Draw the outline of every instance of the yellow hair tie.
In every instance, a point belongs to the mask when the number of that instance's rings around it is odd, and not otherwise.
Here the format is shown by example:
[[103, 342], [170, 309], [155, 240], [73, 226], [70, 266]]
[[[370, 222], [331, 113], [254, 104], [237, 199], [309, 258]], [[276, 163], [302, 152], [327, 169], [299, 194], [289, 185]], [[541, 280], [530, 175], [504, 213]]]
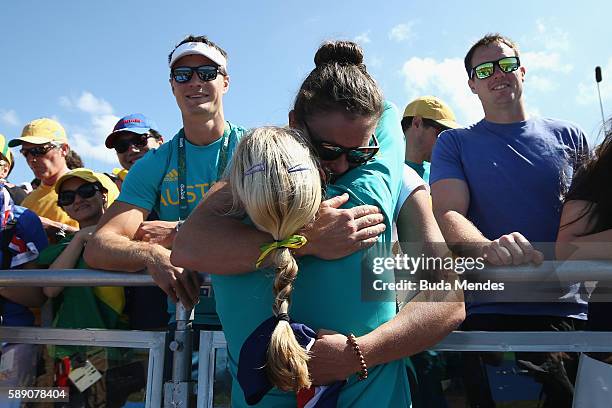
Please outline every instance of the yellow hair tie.
[[113, 174], [120, 178], [123, 182], [124, 181], [126, 176], [127, 176], [128, 170], [124, 169], [114, 168], [113, 170]]
[[259, 268], [262, 263], [267, 256], [272, 250], [280, 248], [286, 248], [295, 249], [300, 248], [305, 245], [307, 241], [306, 237], [299, 235], [293, 235], [288, 238], [281, 241], [277, 241], [265, 244], [260, 247], [261, 253], [256, 262], [256, 267]]

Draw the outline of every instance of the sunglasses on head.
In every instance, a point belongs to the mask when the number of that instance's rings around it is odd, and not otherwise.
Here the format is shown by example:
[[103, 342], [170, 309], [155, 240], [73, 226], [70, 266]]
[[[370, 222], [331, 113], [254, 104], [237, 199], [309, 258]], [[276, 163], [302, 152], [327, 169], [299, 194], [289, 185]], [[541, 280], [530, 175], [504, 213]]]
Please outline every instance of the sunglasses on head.
[[220, 67], [213, 65], [204, 65], [196, 67], [182, 66], [171, 69], [171, 78], [178, 83], [185, 83], [190, 81], [192, 77], [194, 72], [198, 75], [199, 79], [203, 81], [212, 81], [216, 78], [219, 73], [224, 74]]
[[502, 72], [507, 73], [515, 71], [520, 67], [520, 59], [516, 55], [511, 57], [505, 57], [500, 59], [496, 61], [492, 61], [486, 62], [479, 64], [472, 69], [470, 78], [472, 78], [475, 76], [479, 79], [485, 79], [493, 75], [495, 70], [495, 64], [499, 67]]
[[363, 164], [372, 159], [379, 150], [378, 142], [375, 135], [372, 134], [374, 145], [365, 147], [348, 148], [340, 146], [327, 142], [315, 139], [312, 132], [305, 121], [304, 124], [306, 129], [311, 137], [311, 141], [320, 159], [324, 161], [330, 161], [338, 159], [344, 154], [346, 154], [346, 159], [348, 163], [358, 165]]
[[146, 146], [148, 142], [148, 138], [151, 137], [149, 134], [144, 134], [142, 135], [136, 134], [131, 137], [122, 139], [116, 141], [113, 146], [117, 153], [124, 153], [128, 150], [130, 146], [134, 146], [140, 148], [142, 148]]
[[76, 198], [77, 193], [81, 198], [86, 199], [93, 197], [97, 192], [101, 191], [100, 185], [96, 183], [87, 183], [80, 186], [75, 190], [68, 190], [60, 191], [58, 195], [58, 206], [67, 206], [73, 204]]
[[23, 147], [20, 151], [23, 156], [27, 159], [30, 155], [37, 157], [43, 156], [53, 149], [57, 147], [58, 147], [58, 145], [51, 143], [40, 146], [38, 146], [27, 149]]

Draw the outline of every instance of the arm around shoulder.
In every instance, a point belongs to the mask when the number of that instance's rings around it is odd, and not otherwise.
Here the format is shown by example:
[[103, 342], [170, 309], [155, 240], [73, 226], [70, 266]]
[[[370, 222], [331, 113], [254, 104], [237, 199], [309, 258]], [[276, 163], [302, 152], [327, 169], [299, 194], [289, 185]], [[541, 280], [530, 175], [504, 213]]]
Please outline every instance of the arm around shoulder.
[[246, 273], [254, 270], [256, 261], [260, 253], [260, 246], [273, 240], [269, 234], [260, 231], [251, 225], [244, 224], [241, 220], [228, 215], [232, 208], [231, 187], [227, 181], [220, 181], [212, 187], [201, 202], [180, 228], [175, 239], [171, 256], [172, 264], [185, 268], [215, 274], [228, 275]]

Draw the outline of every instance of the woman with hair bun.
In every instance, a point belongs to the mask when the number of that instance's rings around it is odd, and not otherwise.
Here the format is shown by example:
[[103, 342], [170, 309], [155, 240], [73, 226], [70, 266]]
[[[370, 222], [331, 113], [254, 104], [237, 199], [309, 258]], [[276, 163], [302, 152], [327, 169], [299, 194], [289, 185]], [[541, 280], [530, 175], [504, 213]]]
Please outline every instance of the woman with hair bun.
[[[233, 382], [232, 407], [244, 407], [256, 404], [263, 407], [296, 406], [295, 392], [310, 384], [333, 384], [328, 388], [317, 388], [321, 399], [331, 398], [340, 407], [411, 406], [405, 364], [398, 358], [415, 353], [438, 341], [459, 323], [463, 308], [462, 302], [453, 303], [452, 307], [423, 316], [396, 315], [395, 292], [377, 292], [371, 289], [375, 279], [383, 285], [394, 282], [393, 269], [376, 275], [371, 271], [373, 258], [390, 254], [391, 224], [400, 189], [403, 164], [404, 141], [397, 109], [383, 100], [382, 93], [363, 63], [363, 50], [351, 41], [324, 42], [315, 55], [315, 67], [303, 82], [289, 116], [290, 127], [302, 130], [306, 134], [321, 165], [325, 181], [325, 196], [344, 208], [335, 211], [343, 218], [356, 206], [377, 206], [384, 217], [385, 231], [376, 238], [377, 247], [368, 249], [367, 242], [349, 253], [321, 256], [311, 227], [300, 228], [295, 234], [306, 238], [288, 250], [284, 238], [267, 233], [226, 216], [236, 198], [235, 172], [229, 182], [218, 182], [209, 192], [206, 200], [183, 225], [175, 241], [172, 258], [173, 263], [191, 269], [212, 272], [218, 311], [228, 345]], [[295, 361], [283, 362], [278, 353], [263, 361], [258, 351], [270, 342], [270, 334], [280, 320], [288, 322], [299, 345], [311, 351], [307, 356], [311, 378], [307, 381], [291, 367]], [[284, 305], [272, 293], [275, 263], [268, 264], [267, 251], [280, 245], [284, 253], [294, 253], [300, 273], [287, 279], [291, 282], [291, 302], [286, 314]], [[269, 372], [278, 361], [293, 374], [286, 374], [286, 384], [279, 384]], [[245, 367], [266, 368], [268, 375], [264, 379], [254, 370], [244, 371]], [[321, 207], [315, 219], [315, 223], [330, 209]], [[334, 330], [317, 336], [310, 328]], [[297, 353], [287, 353], [283, 358], [298, 356], [300, 366], [304, 359]], [[422, 316], [428, 328], [427, 333], [422, 330]], [[297, 398], [301, 404], [305, 401], [302, 391]], [[429, 206], [421, 209], [423, 213], [432, 213]], [[329, 228], [325, 233], [329, 235], [339, 233]], [[267, 381], [280, 385], [273, 390]], [[441, 302], [429, 307], [447, 307]], [[349, 229], [359, 230], [356, 222]]]

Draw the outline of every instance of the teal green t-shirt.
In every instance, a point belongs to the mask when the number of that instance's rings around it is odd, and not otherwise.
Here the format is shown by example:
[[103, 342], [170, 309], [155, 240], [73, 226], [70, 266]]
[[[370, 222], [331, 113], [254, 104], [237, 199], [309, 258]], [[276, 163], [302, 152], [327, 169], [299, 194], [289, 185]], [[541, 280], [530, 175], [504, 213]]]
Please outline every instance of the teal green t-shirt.
[[407, 160], [406, 159], [405, 164], [409, 166], [428, 184], [429, 184], [429, 180], [430, 170], [431, 165], [429, 162], [425, 161], [419, 164]]
[[[368, 255], [364, 250], [338, 260], [327, 261], [312, 257], [305, 257], [298, 260], [299, 272], [294, 286], [290, 311], [291, 318], [316, 330], [325, 328], [347, 334], [351, 332], [358, 336], [369, 332], [395, 316], [396, 308], [393, 296], [385, 301], [369, 301], [363, 299], [362, 262], [367, 262]], [[339, 178], [334, 186], [328, 186], [327, 193], [328, 198], [348, 191], [350, 197], [348, 208], [366, 203], [379, 206], [385, 215], [387, 230], [380, 238], [381, 244], [389, 243], [391, 239], [391, 223], [401, 184], [404, 146], [404, 140], [397, 111], [391, 104], [385, 104], [385, 110], [377, 128], [376, 133], [381, 148], [375, 159], [364, 165], [351, 170]], [[260, 323], [272, 316], [273, 295], [272, 290], [273, 271], [261, 269], [247, 274], [228, 276], [213, 275], [213, 284], [216, 294], [217, 308], [228, 344], [230, 368], [233, 378], [232, 407], [247, 407], [242, 391], [236, 379], [238, 359], [243, 342]], [[404, 361], [398, 361], [370, 368], [367, 381], [358, 381], [353, 375], [342, 389], [338, 403], [338, 407], [410, 406], [410, 396]], [[256, 407], [296, 407], [295, 395], [274, 389], [266, 395]], [[391, 273], [377, 276], [384, 281], [392, 282], [395, 276]]]
[[[184, 132], [182, 128], [169, 143], [164, 144], [157, 149], [151, 150], [130, 169], [124, 182], [118, 200], [150, 211], [155, 209], [161, 221], [179, 221], [178, 170], [178, 138]], [[206, 146], [197, 146], [186, 140], [186, 175], [188, 212], [191, 213], [202, 199], [204, 195], [217, 180], [221, 148], [224, 137], [229, 137], [228, 155], [227, 160], [229, 169], [229, 162], [240, 139], [247, 130], [226, 121], [224, 136], [216, 141]], [[200, 324], [219, 325], [219, 321], [215, 311], [214, 297], [201, 297], [200, 303], [195, 308], [194, 322]], [[168, 300], [168, 311], [173, 322], [175, 315], [176, 304]]]

